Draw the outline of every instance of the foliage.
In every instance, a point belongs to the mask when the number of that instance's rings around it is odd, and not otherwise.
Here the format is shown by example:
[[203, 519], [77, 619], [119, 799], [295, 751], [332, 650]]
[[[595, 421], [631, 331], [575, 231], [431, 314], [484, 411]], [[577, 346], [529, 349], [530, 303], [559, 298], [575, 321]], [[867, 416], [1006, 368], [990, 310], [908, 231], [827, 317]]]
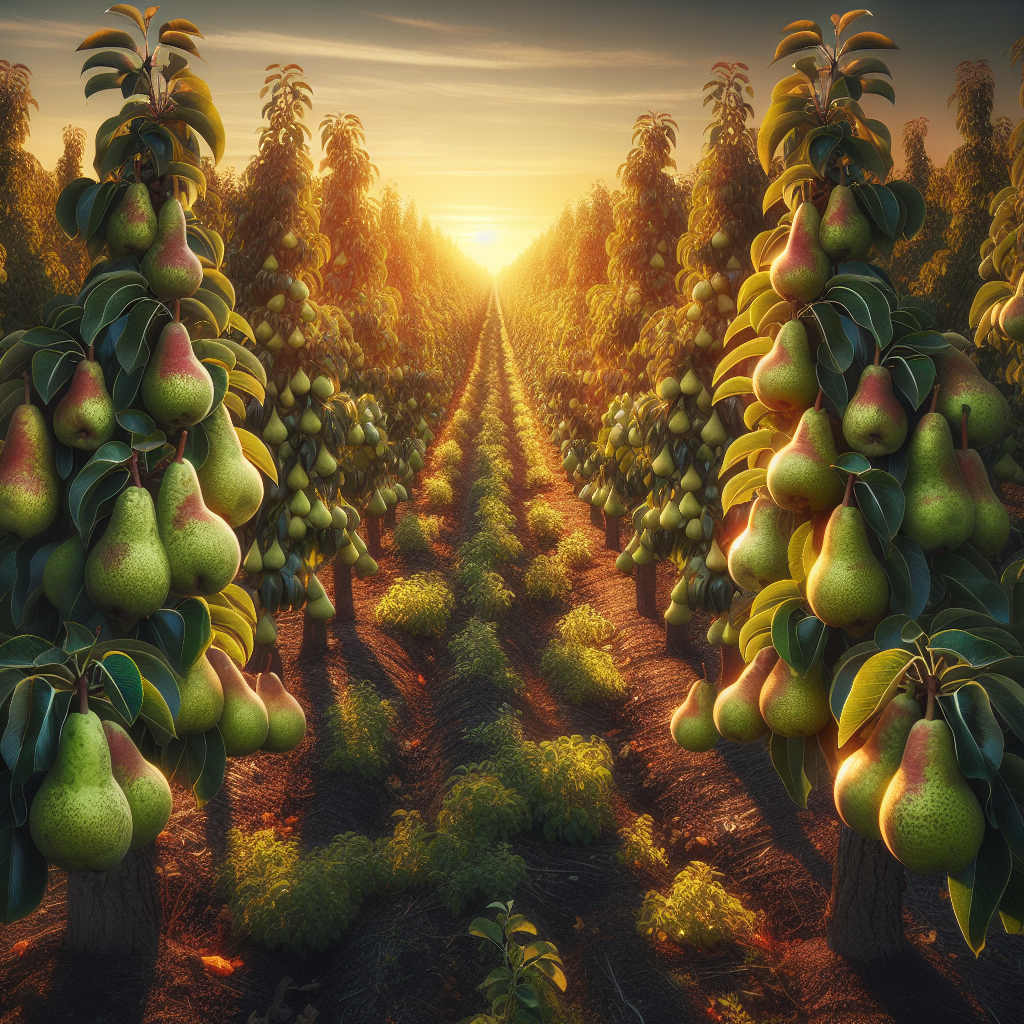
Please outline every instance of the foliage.
[[531, 817], [529, 805], [516, 790], [506, 787], [497, 776], [467, 770], [451, 778], [437, 820], [437, 830], [457, 839], [482, 838], [490, 842], [503, 841], [523, 830], [530, 829]]
[[445, 632], [454, 604], [454, 597], [443, 577], [437, 573], [419, 573], [408, 579], [399, 577], [383, 596], [376, 609], [375, 614], [378, 625], [407, 631], [414, 636], [425, 636], [437, 639]]
[[325, 722], [333, 748], [326, 759], [327, 767], [346, 772], [357, 772], [364, 778], [371, 778], [379, 775], [388, 761], [398, 716], [397, 711], [389, 700], [381, 699], [372, 683], [365, 680], [350, 683], [337, 701], [326, 710]]
[[570, 570], [577, 570], [587, 567], [592, 561], [591, 542], [584, 532], [579, 529], [558, 541], [557, 556], [564, 566]]
[[642, 934], [666, 938], [678, 945], [705, 951], [715, 950], [723, 944], [737, 942], [749, 936], [756, 926], [757, 916], [743, 907], [739, 899], [729, 895], [718, 880], [724, 876], [703, 862], [693, 861], [676, 875], [671, 892], [667, 897], [656, 891], [649, 891], [637, 915], [637, 930]]
[[526, 517], [527, 527], [542, 547], [550, 547], [557, 543], [564, 529], [564, 521], [560, 512], [541, 498], [528, 504]]
[[509, 895], [526, 880], [525, 862], [505, 843], [493, 844], [482, 838], [465, 838], [440, 832], [431, 843], [430, 854], [432, 869], [430, 879], [437, 891], [438, 898], [455, 918], [471, 903]]
[[466, 628], [449, 643], [448, 649], [456, 656], [452, 674], [455, 679], [471, 682], [487, 682], [502, 689], [523, 692], [525, 688], [525, 681], [513, 670], [498, 640], [496, 625], [473, 618], [467, 622]]
[[534, 600], [549, 602], [566, 598], [572, 589], [572, 581], [564, 565], [557, 556], [539, 555], [531, 562], [524, 575], [524, 589], [526, 596]]
[[467, 561], [460, 563], [456, 571], [456, 579], [460, 587], [464, 588], [466, 602], [473, 607], [475, 614], [484, 620], [493, 621], [504, 615], [511, 607], [514, 596], [513, 592], [507, 588], [501, 575], [477, 562]]
[[618, 833], [623, 841], [622, 849], [615, 855], [618, 862], [634, 868], [638, 867], [653, 871], [659, 867], [668, 865], [665, 850], [655, 845], [653, 817], [647, 813], [638, 817], [631, 826], [620, 829]]
[[425, 482], [425, 490], [427, 502], [431, 508], [438, 510], [448, 508], [452, 503], [454, 495], [451, 483], [447, 480], [440, 477], [432, 477]]
[[440, 519], [436, 516], [421, 516], [415, 513], [409, 513], [399, 519], [393, 532], [394, 540], [399, 550], [407, 553], [415, 551], [424, 552], [429, 551], [432, 543], [436, 541], [440, 533]]
[[577, 606], [559, 620], [557, 626], [560, 636], [565, 643], [591, 647], [600, 647], [609, 641], [616, 629], [613, 624], [587, 603]]
[[616, 668], [610, 653], [572, 641], [566, 642], [552, 641], [542, 655], [540, 667], [542, 675], [575, 704], [623, 698], [627, 684]]

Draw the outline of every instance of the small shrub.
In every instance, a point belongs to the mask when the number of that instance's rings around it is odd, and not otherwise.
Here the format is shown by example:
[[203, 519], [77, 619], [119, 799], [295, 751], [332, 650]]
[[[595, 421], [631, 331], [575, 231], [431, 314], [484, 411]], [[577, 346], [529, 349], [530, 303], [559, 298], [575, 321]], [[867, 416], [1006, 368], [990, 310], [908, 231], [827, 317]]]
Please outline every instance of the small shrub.
[[356, 771], [366, 779], [379, 775], [388, 758], [394, 728], [397, 721], [397, 713], [390, 701], [381, 699], [370, 681], [359, 681], [349, 685], [336, 703], [328, 709], [325, 716], [328, 734], [334, 747], [326, 760], [327, 767], [347, 772]]
[[451, 787], [445, 797], [437, 819], [437, 831], [465, 839], [481, 837], [492, 842], [505, 840], [519, 832], [531, 828], [531, 812], [528, 803], [516, 790], [508, 787], [495, 775], [472, 771], [450, 778]]
[[489, 568], [497, 563], [511, 561], [521, 556], [523, 549], [521, 542], [509, 530], [499, 526], [481, 528], [477, 533], [460, 547], [459, 554], [464, 561], [474, 562]]
[[458, 916], [463, 908], [472, 904], [511, 898], [519, 884], [526, 880], [525, 862], [505, 843], [493, 845], [483, 838], [466, 839], [440, 832], [430, 845], [431, 871], [430, 880], [442, 902], [454, 917]]
[[478, 501], [475, 517], [483, 528], [512, 530], [516, 524], [515, 518], [508, 506], [505, 502], [495, 497], [486, 496]]
[[393, 813], [397, 820], [390, 838], [380, 841], [381, 851], [388, 863], [392, 878], [390, 889], [404, 889], [427, 882], [430, 870], [429, 846], [430, 834], [418, 811], [397, 810]]
[[521, 712], [512, 708], [509, 704], [503, 703], [499, 709], [498, 717], [492, 722], [484, 723], [465, 731], [464, 736], [469, 741], [478, 743], [494, 754], [516, 748], [523, 742], [523, 734], [521, 724]]
[[527, 510], [527, 526], [541, 546], [553, 546], [559, 539], [565, 526], [561, 513], [542, 498], [529, 503]]
[[611, 638], [615, 631], [613, 624], [588, 604], [583, 604], [574, 608], [559, 621], [557, 627], [563, 641], [589, 647], [601, 647]]
[[479, 477], [472, 485], [470, 489], [470, 499], [477, 502], [486, 497], [493, 497], [506, 503], [511, 500], [511, 491], [507, 483], [498, 477], [488, 475]]
[[437, 540], [440, 533], [440, 519], [435, 516], [423, 517], [414, 513], [409, 513], [402, 517], [397, 523], [394, 530], [394, 540], [399, 549], [404, 552], [420, 551], [425, 552], [430, 550], [431, 543]]
[[498, 640], [495, 625], [471, 618], [465, 628], [449, 643], [448, 648], [455, 656], [454, 677], [461, 680], [487, 682], [499, 687], [521, 692], [525, 687], [521, 677], [511, 669], [509, 662]]
[[524, 579], [525, 592], [528, 597], [542, 601], [552, 601], [566, 597], [571, 592], [572, 583], [567, 571], [561, 561], [555, 557], [538, 555], [527, 569]]
[[457, 571], [457, 580], [466, 593], [466, 602], [472, 606], [477, 616], [488, 621], [492, 621], [504, 615], [510, 608], [515, 594], [506, 588], [501, 575], [475, 562], [464, 562]]
[[617, 698], [624, 695], [626, 683], [616, 668], [609, 653], [572, 642], [566, 643], [552, 641], [541, 658], [541, 675], [565, 694], [568, 699], [575, 704]]
[[557, 555], [567, 568], [574, 571], [587, 567], [592, 561], [592, 555], [591, 542], [582, 531], [578, 530], [558, 542]]
[[642, 934], [664, 936], [679, 945], [708, 951], [751, 934], [757, 922], [756, 914], [744, 908], [738, 899], [728, 894], [718, 880], [723, 876], [705, 863], [694, 860], [676, 876], [670, 895], [666, 897], [655, 891], [649, 892], [637, 914], [637, 929]]
[[433, 509], [443, 509], [449, 507], [453, 501], [453, 488], [449, 481], [438, 476], [434, 476], [426, 480], [426, 495], [428, 503]]
[[538, 461], [528, 467], [525, 477], [525, 484], [527, 488], [542, 487], [547, 486], [554, 482], [554, 476], [552, 472]]
[[631, 826], [619, 830], [618, 834], [623, 840], [623, 849], [615, 855], [617, 861], [630, 867], [641, 867], [652, 871], [659, 866], [668, 866], [665, 849], [656, 847], [653, 829], [654, 823], [651, 815], [645, 814], [639, 816]]
[[437, 447], [436, 451], [437, 465], [442, 468], [457, 468], [462, 461], [463, 453], [459, 444], [453, 440], [447, 440]]
[[420, 573], [408, 579], [398, 578], [378, 603], [375, 614], [378, 625], [405, 630], [415, 636], [441, 637], [447, 627], [455, 603], [453, 594], [441, 575], [436, 573]]

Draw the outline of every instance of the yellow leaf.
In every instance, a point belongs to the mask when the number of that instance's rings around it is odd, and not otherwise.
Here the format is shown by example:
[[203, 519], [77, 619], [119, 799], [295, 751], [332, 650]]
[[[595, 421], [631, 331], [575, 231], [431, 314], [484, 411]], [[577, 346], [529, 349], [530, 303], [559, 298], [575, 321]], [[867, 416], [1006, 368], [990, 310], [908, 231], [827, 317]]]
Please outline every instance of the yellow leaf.
[[773, 344], [772, 339], [767, 337], [759, 337], [743, 343], [724, 354], [715, 370], [712, 383], [717, 384], [719, 380], [727, 371], [740, 362], [754, 356], [762, 356], [770, 350]]
[[252, 374], [245, 370], [233, 369], [229, 371], [229, 385], [247, 393], [254, 397], [261, 405], [265, 403], [266, 396], [264, 386]]
[[740, 504], [750, 500], [757, 488], [765, 485], [767, 470], [759, 468], [744, 470], [728, 480], [722, 490], [722, 504], [723, 514], [729, 510], [733, 505]]
[[716, 390], [713, 397], [713, 404], [716, 404], [725, 398], [740, 395], [746, 395], [753, 394], [752, 378], [740, 376], [730, 378], [720, 385]]
[[732, 340], [741, 338], [746, 332], [755, 333], [750, 324], [749, 310], [746, 310], [733, 319], [727, 328], [723, 343], [726, 348], [728, 348]]
[[737, 309], [741, 311], [745, 310], [757, 295], [771, 287], [768, 271], [761, 271], [751, 275], [742, 284], [737, 296]]
[[743, 418], [748, 430], [753, 430], [763, 417], [770, 414], [770, 410], [759, 402], [755, 401], [745, 408]]
[[803, 554], [804, 544], [814, 525], [812, 521], [809, 520], [796, 528], [790, 539], [787, 552], [789, 570], [794, 580], [800, 584], [804, 583], [806, 576], [804, 569]]
[[755, 597], [751, 609], [751, 614], [754, 615], [767, 608], [773, 608], [779, 606], [783, 601], [801, 597], [800, 589], [795, 580], [790, 579], [771, 583]]
[[723, 474], [743, 459], [753, 453], [757, 453], [771, 446], [773, 431], [766, 429], [762, 429], [740, 436], [731, 443], [725, 454], [719, 474]]
[[902, 648], [893, 648], [871, 656], [858, 670], [842, 711], [839, 722], [838, 744], [841, 748], [892, 696], [909, 667], [918, 657], [914, 654]]
[[235, 427], [245, 457], [275, 484], [279, 481], [276, 467], [268, 449], [261, 439], [247, 430]]

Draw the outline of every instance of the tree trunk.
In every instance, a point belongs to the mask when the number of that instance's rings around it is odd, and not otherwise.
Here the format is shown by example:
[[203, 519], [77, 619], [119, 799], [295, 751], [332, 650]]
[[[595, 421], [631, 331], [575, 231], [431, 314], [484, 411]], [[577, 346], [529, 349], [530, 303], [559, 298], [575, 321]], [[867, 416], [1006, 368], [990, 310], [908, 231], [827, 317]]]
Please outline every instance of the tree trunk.
[[382, 554], [380, 525], [380, 521], [379, 517], [367, 515], [365, 520], [367, 524], [366, 537], [366, 541], [368, 552], [374, 560], [379, 560]]
[[666, 651], [669, 655], [679, 657], [688, 657], [692, 652], [689, 640], [689, 624], [672, 624], [666, 623]]
[[411, 505], [414, 500], [414, 493], [412, 483], [405, 485], [407, 497], [407, 502]]
[[656, 560], [653, 559], [644, 565], [636, 565], [635, 572], [636, 604], [636, 610], [640, 616], [656, 620], [658, 616], [657, 597], [657, 565]]
[[343, 563], [338, 559], [334, 560], [334, 603], [337, 621], [355, 621], [355, 614], [352, 584], [352, 567]]
[[826, 935], [829, 949], [849, 959], [861, 961], [883, 961], [895, 958], [903, 952], [902, 901], [903, 868], [881, 841], [864, 837], [842, 823], [840, 841], [834, 870], [832, 890], [826, 917]]
[[590, 524], [599, 529], [604, 526], [602, 510], [598, 507], [591, 504], [589, 506]]
[[605, 548], [609, 550], [621, 551], [621, 547], [619, 529], [619, 519], [605, 515]]
[[397, 519], [396, 512], [397, 505], [392, 505], [387, 510], [384, 517], [384, 527], [391, 529], [395, 527]]
[[64, 941], [65, 948], [74, 954], [126, 957], [157, 957], [161, 922], [161, 911], [155, 873], [156, 855], [155, 845], [151, 843], [140, 849], [127, 854], [119, 865], [107, 872], [69, 872], [67, 886], [67, 923]]
[[574, 474], [566, 469], [565, 474], [566, 478], [569, 483], [572, 484], [574, 483]]

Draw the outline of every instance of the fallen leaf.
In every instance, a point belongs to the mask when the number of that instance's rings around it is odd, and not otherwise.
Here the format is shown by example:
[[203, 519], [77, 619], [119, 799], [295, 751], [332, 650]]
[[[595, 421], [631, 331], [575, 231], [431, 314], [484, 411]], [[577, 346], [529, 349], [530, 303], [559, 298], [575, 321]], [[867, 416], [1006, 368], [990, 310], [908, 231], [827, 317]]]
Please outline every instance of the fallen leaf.
[[230, 961], [216, 955], [212, 956], [203, 956], [201, 959], [207, 971], [220, 976], [229, 976], [234, 973], [236, 966], [242, 966], [242, 961]]
[[426, 684], [426, 681], [422, 674], [417, 674], [417, 680], [418, 684], [422, 686]]
[[29, 942], [26, 940], [20, 940], [11, 947], [11, 953], [20, 956], [24, 955], [25, 952], [29, 946]]
[[585, 923], [581, 917], [577, 915], [575, 919], [574, 929], [578, 931], [583, 929], [585, 927]]

